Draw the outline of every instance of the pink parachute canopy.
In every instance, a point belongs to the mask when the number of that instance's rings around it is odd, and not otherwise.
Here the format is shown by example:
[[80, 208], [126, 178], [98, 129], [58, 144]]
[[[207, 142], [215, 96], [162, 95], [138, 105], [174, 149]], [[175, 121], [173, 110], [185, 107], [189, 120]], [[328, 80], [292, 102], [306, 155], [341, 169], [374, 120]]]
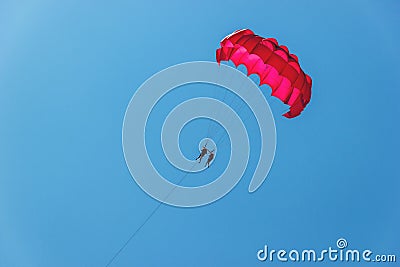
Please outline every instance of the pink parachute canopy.
[[276, 97], [286, 104], [290, 105], [290, 110], [283, 115], [289, 119], [298, 116], [309, 102], [311, 97], [311, 91], [312, 81], [311, 77], [304, 73], [299, 64], [297, 56], [289, 53], [288, 47], [279, 44], [275, 38], [264, 38], [255, 34], [249, 29], [235, 31], [235, 32], [227, 36], [221, 41], [220, 46], [216, 52], [216, 59], [218, 63], [231, 60], [237, 66], [242, 64], [246, 67], [248, 75], [257, 74], [260, 79], [260, 85], [265, 84], [269, 85], [272, 89], [271, 95]]

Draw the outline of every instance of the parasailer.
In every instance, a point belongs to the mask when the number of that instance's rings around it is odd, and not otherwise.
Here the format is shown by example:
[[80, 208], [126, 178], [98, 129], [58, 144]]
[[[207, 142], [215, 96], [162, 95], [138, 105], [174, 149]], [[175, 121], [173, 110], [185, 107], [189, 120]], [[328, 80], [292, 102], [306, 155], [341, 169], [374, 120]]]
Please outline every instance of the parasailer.
[[246, 67], [248, 75], [257, 74], [260, 79], [260, 85], [265, 84], [269, 85], [272, 89], [271, 95], [278, 98], [284, 103], [289, 105], [290, 109], [284, 116], [288, 118], [293, 118], [299, 115], [310, 101], [311, 95], [312, 80], [310, 76], [304, 73], [299, 64], [297, 56], [290, 53], [287, 47], [283, 45], [279, 45], [276, 39], [272, 38], [264, 38], [254, 34], [250, 29], [242, 29], [234, 32], [223, 39], [220, 43], [220, 47], [216, 51], [216, 59], [218, 63], [231, 60], [238, 67], [241, 63]]
[[206, 168], [206, 165], [208, 169], [210, 165], [210, 164], [214, 157], [214, 150], [208, 150], [209, 154], [209, 156], [205, 165]]
[[207, 145], [203, 146], [199, 155], [196, 159], [197, 160], [199, 160], [199, 164], [200, 163], [203, 157], [207, 154], [208, 150], [206, 147], [206, 146]]

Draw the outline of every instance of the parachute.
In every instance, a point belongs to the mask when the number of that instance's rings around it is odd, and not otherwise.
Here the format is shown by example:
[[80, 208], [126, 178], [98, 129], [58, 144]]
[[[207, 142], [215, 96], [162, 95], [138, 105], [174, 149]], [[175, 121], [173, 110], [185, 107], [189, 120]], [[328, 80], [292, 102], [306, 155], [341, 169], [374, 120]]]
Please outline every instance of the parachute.
[[284, 103], [290, 106], [289, 111], [282, 115], [288, 118], [293, 118], [299, 115], [310, 101], [311, 93], [312, 80], [300, 67], [297, 56], [289, 53], [288, 47], [279, 44], [275, 38], [264, 38], [254, 34], [250, 29], [242, 29], [234, 32], [223, 39], [220, 44], [221, 47], [216, 50], [216, 59], [218, 63], [231, 60], [236, 67], [243, 63], [247, 70], [247, 75], [256, 74], [260, 77], [260, 85], [265, 84], [269, 85], [272, 89], [271, 95], [278, 98]]

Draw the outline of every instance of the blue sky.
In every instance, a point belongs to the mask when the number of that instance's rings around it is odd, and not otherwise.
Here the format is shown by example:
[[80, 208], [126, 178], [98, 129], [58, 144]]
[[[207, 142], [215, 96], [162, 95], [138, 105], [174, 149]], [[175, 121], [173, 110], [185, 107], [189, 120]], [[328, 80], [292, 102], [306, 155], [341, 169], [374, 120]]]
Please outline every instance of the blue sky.
[[[147, 1], [92, 2], [78, 1], [0, 1], [0, 266], [104, 266], [130, 235], [145, 219], [158, 204], [135, 184], [125, 164], [121, 143], [122, 122], [125, 110], [135, 90], [151, 75], [171, 65], [194, 60], [214, 60], [215, 50], [223, 37], [236, 29], [249, 28], [261, 35], [275, 37], [299, 56], [302, 67], [313, 79], [313, 94], [310, 104], [299, 118], [288, 120], [281, 116], [285, 108], [276, 100], [268, 99], [275, 117], [277, 132], [277, 148], [275, 160], [268, 178], [258, 191], [252, 194], [246, 192], [251, 177], [247, 174], [227, 196], [211, 205], [190, 209], [162, 206], [114, 262], [114, 266], [261, 266], [270, 264], [257, 261], [256, 252], [266, 244], [274, 248], [320, 249], [333, 246], [339, 237], [345, 237], [351, 247], [399, 255], [399, 180], [398, 157], [400, 129], [398, 122], [400, 77], [398, 45], [400, 20], [398, 1], [276, 1], [188, 2], [166, 1], [162, 3]], [[217, 174], [220, 169], [215, 161], [216, 167], [209, 174]], [[197, 147], [195, 135], [188, 143]], [[196, 132], [196, 127], [192, 124], [187, 133]], [[314, 263], [313, 266], [324, 266], [330, 263]]]

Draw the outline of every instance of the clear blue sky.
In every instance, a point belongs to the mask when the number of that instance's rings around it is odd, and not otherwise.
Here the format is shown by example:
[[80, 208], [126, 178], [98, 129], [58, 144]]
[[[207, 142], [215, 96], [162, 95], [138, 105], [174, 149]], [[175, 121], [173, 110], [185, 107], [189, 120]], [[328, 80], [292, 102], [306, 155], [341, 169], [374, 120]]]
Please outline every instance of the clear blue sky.
[[[311, 102], [301, 117], [289, 121], [281, 116], [283, 108], [277, 101], [269, 100], [276, 122], [278, 141], [275, 161], [268, 178], [254, 195], [247, 192], [250, 176], [246, 175], [232, 192], [216, 203], [201, 208], [187, 209], [162, 206], [114, 262], [114, 266], [264, 266], [272, 264], [257, 262], [256, 252], [266, 244], [274, 248], [320, 249], [333, 246], [339, 237], [345, 237], [352, 248], [369, 249], [381, 253], [399, 253], [400, 220], [399, 169], [400, 128], [399, 123], [400, 76], [398, 44], [400, 40], [400, 3], [396, 1], [222, 1], [163, 1], [157, 4], [152, 1], [6, 1], [0, 1], [0, 266], [59, 266], [103, 266], [158, 204], [135, 184], [125, 164], [121, 143], [121, 134], [124, 112], [135, 90], [150, 76], [168, 66], [194, 60], [214, 60], [215, 50], [223, 37], [236, 29], [249, 28], [261, 35], [275, 37], [299, 57], [303, 68], [313, 79], [313, 93]], [[217, 165], [209, 174], [217, 174], [220, 170]], [[312, 266], [326, 266], [330, 263], [313, 263]]]

